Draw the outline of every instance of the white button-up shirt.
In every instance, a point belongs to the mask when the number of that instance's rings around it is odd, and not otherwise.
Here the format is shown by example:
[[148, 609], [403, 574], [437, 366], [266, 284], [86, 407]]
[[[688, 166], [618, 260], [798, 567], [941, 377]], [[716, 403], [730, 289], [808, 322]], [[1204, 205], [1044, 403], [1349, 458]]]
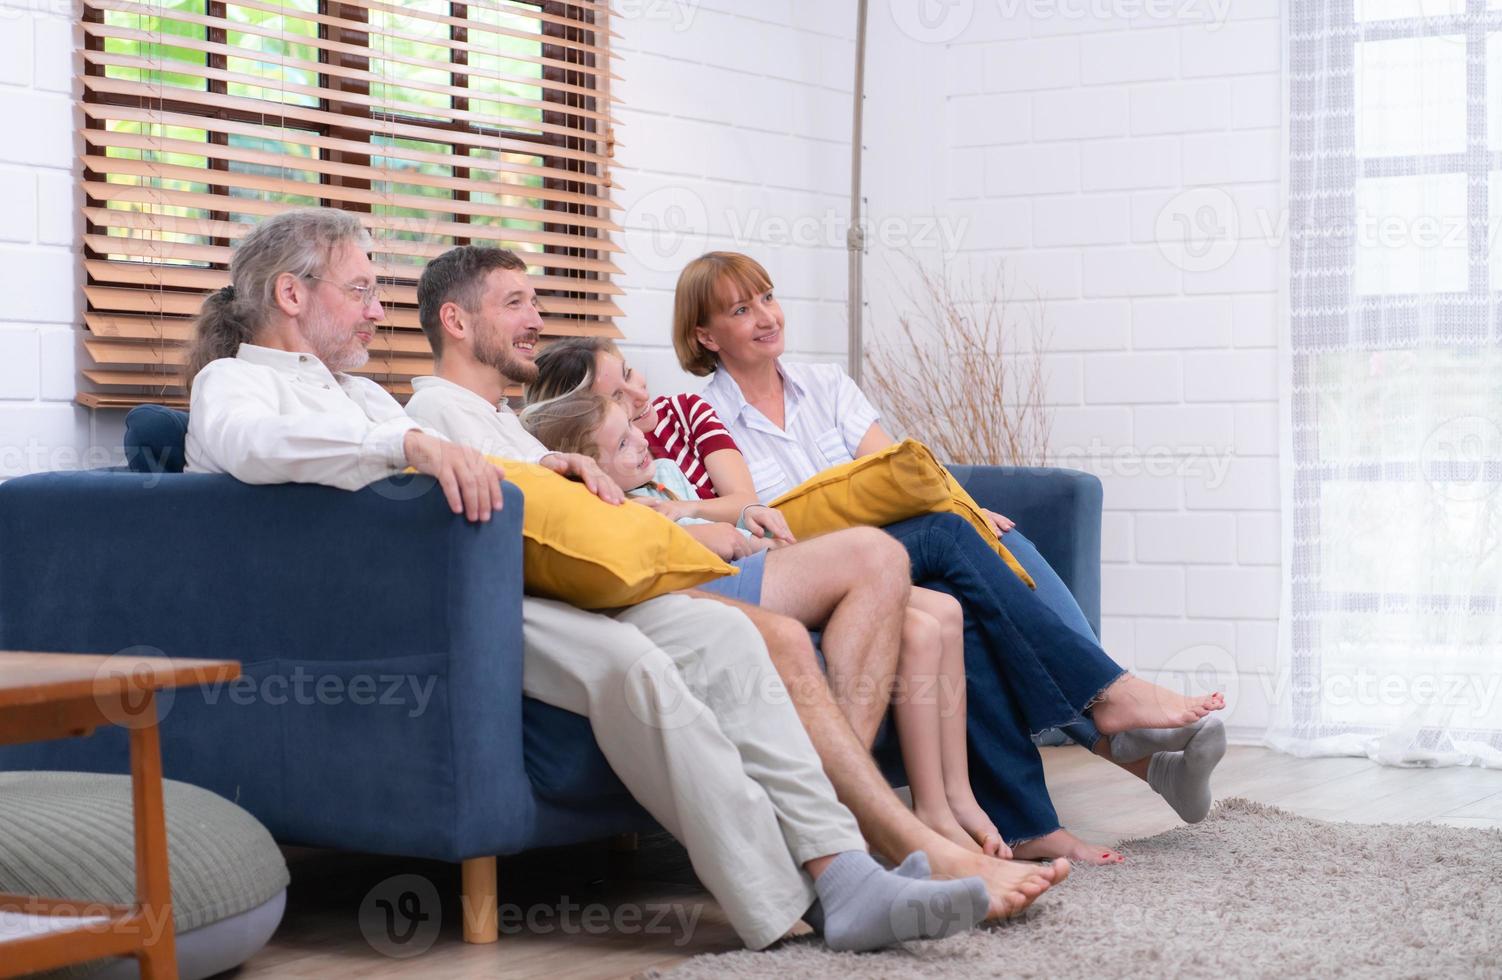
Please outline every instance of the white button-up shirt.
[[409, 416], [448, 439], [494, 457], [536, 463], [551, 452], [524, 427], [517, 416], [505, 402], [495, 405], [468, 388], [435, 376], [415, 377], [412, 382], [414, 393], [405, 408]]
[[777, 367], [784, 381], [785, 428], [780, 428], [746, 400], [734, 379], [725, 370], [716, 370], [701, 395], [710, 402], [745, 456], [759, 500], [768, 502], [825, 469], [853, 460], [863, 437], [880, 415], [840, 365], [827, 363], [796, 363], [779, 360]]
[[192, 383], [185, 469], [196, 472], [225, 473], [250, 484], [313, 483], [353, 490], [399, 472], [407, 466], [403, 442], [408, 431], [420, 427], [382, 387], [367, 378], [331, 373], [316, 356], [242, 343], [236, 357], [218, 359], [205, 366]]

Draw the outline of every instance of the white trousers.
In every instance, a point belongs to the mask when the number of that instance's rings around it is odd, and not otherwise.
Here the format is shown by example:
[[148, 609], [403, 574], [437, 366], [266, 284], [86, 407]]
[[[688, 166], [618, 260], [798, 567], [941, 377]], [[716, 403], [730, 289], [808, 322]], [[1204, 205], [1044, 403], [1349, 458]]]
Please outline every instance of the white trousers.
[[697, 876], [720, 903], [733, 927], [750, 949], [761, 949], [781, 938], [815, 900], [812, 882], [800, 866], [812, 858], [866, 847], [853, 815], [839, 802], [755, 626], [739, 611], [712, 600], [668, 595], [606, 615], [586, 612], [556, 601], [524, 596], [524, 688], [526, 695], [589, 718], [597, 742], [616, 774], [644, 808], [685, 846]]

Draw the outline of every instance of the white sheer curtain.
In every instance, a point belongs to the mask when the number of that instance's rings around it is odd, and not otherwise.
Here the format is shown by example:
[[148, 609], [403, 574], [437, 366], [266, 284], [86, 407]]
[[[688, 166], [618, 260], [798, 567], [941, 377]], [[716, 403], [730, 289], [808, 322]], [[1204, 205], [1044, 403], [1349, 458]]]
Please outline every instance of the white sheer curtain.
[[1298, 754], [1361, 754], [1391, 765], [1502, 765], [1502, 338], [1498, 302], [1502, 273], [1502, 0], [1289, 0], [1290, 322], [1285, 351], [1285, 552], [1290, 581], [1285, 601], [1281, 669], [1270, 745]]

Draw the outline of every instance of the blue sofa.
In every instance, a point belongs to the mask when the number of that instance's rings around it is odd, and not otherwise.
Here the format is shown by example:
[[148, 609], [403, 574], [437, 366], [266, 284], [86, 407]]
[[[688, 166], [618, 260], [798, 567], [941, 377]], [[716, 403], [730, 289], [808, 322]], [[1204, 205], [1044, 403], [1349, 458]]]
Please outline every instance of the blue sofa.
[[[240, 686], [176, 691], [164, 701], [162, 731], [165, 776], [208, 788], [243, 806], [285, 842], [456, 861], [594, 839], [655, 826], [609, 769], [584, 718], [523, 697], [520, 622], [522, 496], [508, 483], [502, 512], [486, 525], [453, 516], [429, 478], [396, 478], [353, 492], [306, 485], [248, 486], [226, 476], [181, 473], [185, 415], [155, 405], [134, 410], [127, 422], [127, 469], [35, 474], [0, 484], [0, 649], [108, 653], [145, 647], [174, 657], [233, 657], [244, 664]], [[1095, 476], [1064, 470], [959, 466], [955, 474], [979, 501], [1016, 519], [1074, 592], [1098, 633], [1101, 488]], [[88, 738], [0, 748], [0, 769], [128, 771], [125, 732], [104, 728]], [[887, 736], [877, 753], [892, 764], [896, 740]]]

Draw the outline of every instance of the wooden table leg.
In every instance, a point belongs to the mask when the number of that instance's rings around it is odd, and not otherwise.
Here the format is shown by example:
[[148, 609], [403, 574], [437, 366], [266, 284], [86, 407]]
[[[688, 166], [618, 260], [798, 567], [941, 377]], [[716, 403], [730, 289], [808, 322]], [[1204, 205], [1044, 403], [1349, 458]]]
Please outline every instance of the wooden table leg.
[[147, 700], [139, 717], [147, 722], [130, 729], [130, 740], [136, 879], [136, 901], [144, 934], [144, 945], [137, 954], [142, 980], [177, 980], [178, 975], [171, 901], [159, 731], [156, 719], [155, 692], [147, 692]]

